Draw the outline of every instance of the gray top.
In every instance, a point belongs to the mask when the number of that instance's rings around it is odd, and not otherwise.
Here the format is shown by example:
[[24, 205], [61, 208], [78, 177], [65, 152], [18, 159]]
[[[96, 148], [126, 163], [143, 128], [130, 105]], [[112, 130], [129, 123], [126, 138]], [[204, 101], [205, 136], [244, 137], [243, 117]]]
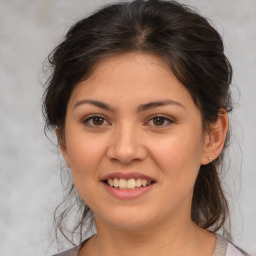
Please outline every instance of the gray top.
[[226, 256], [227, 249], [228, 245], [228, 241], [221, 236], [217, 234], [216, 235], [216, 245], [212, 256]]
[[[225, 238], [218, 234], [216, 234], [216, 239], [217, 237], [216, 244], [216, 245], [212, 256], [244, 256], [249, 255], [244, 252], [240, 249], [234, 246], [227, 240]], [[80, 245], [61, 253], [52, 256], [78, 256], [78, 253], [80, 249], [89, 239], [87, 239]]]

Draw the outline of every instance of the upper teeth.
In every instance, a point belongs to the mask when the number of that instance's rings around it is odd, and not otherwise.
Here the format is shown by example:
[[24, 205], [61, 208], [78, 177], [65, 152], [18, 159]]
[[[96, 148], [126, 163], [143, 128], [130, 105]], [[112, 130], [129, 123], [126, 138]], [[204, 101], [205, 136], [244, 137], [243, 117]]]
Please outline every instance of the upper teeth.
[[114, 187], [122, 189], [133, 189], [137, 187], [138, 188], [142, 186], [146, 186], [152, 183], [150, 182], [152, 181], [145, 180], [147, 179], [143, 179], [137, 178], [139, 179], [132, 178], [128, 180], [115, 178], [113, 179], [108, 179], [107, 182], [111, 187]]

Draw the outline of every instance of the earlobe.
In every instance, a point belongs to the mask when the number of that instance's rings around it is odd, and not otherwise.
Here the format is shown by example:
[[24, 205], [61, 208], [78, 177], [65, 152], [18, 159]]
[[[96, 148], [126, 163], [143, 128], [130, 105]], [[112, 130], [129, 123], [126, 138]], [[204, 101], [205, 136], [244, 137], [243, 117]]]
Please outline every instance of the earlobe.
[[70, 167], [69, 160], [69, 159], [66, 146], [65, 139], [63, 135], [60, 131], [59, 128], [56, 128], [55, 132], [57, 137], [58, 143], [63, 156], [65, 160], [68, 167]]
[[209, 131], [208, 131], [206, 136], [204, 148], [201, 161], [201, 164], [204, 165], [208, 164], [216, 159], [221, 153], [223, 149], [228, 129], [228, 118], [227, 111], [224, 109], [220, 109], [217, 121], [215, 123], [211, 124], [210, 123]]

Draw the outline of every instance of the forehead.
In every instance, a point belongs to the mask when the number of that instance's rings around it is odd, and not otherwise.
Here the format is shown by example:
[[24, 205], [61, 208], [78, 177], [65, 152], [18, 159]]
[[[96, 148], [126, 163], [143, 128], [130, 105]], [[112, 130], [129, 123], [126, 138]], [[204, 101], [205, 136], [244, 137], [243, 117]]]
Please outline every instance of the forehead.
[[[103, 78], [108, 80], [117, 79], [129, 78], [129, 80], [135, 79], [142, 81], [143, 77], [145, 80], [145, 75], [149, 76], [158, 75], [157, 73], [165, 74], [166, 75], [175, 77], [172, 72], [168, 65], [164, 60], [164, 59], [157, 55], [152, 53], [140, 52], [130, 52], [128, 53], [118, 54], [113, 56], [101, 59], [94, 67], [93, 71], [90, 76], [90, 80]], [[122, 74], [120, 77], [120, 73]]]
[[70, 101], [76, 101], [80, 100], [84, 97], [100, 100], [109, 101], [113, 104], [118, 102], [123, 104], [133, 100], [134, 104], [137, 101], [153, 101], [166, 99], [168, 97], [174, 100], [186, 102], [191, 104], [191, 96], [187, 90], [175, 76], [166, 62], [159, 56], [152, 54], [140, 52], [133, 52], [131, 53], [121, 54], [102, 59], [99, 63], [97, 63], [89, 77], [77, 84], [71, 96]]

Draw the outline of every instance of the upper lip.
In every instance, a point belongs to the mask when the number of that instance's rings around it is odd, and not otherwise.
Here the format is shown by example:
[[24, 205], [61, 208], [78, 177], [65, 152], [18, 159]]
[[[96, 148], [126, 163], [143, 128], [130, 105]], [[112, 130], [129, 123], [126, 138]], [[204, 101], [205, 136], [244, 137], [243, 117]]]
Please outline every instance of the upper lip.
[[101, 179], [104, 181], [110, 179], [118, 178], [119, 179], [126, 179], [126, 180], [134, 178], [136, 179], [140, 178], [141, 179], [145, 179], [149, 181], [155, 181], [155, 179], [147, 175], [135, 172], [129, 172], [131, 173], [125, 172], [116, 172], [108, 174]]

